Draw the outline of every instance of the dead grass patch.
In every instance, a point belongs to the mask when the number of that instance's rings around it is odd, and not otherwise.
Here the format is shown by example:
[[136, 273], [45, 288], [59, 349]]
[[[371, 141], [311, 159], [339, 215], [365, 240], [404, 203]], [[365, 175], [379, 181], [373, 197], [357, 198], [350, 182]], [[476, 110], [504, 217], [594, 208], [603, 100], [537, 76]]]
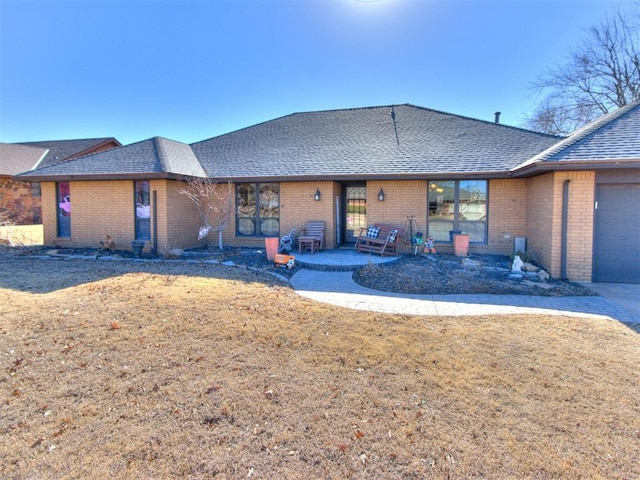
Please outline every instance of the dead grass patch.
[[220, 266], [8, 259], [0, 272], [0, 476], [7, 478], [368, 478], [640, 478], [640, 380], [636, 361], [640, 356], [640, 336], [614, 321], [538, 316], [420, 317], [379, 314], [335, 308], [305, 300], [269, 276]]

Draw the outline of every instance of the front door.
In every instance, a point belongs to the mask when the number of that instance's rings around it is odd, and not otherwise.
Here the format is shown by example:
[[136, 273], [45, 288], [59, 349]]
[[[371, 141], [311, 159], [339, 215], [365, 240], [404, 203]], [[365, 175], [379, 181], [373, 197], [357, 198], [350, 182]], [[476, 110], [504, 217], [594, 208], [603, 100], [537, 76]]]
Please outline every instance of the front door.
[[355, 243], [356, 239], [360, 232], [360, 228], [367, 228], [366, 201], [366, 185], [362, 183], [360, 184], [348, 184], [343, 187], [344, 209], [344, 236], [343, 234], [344, 243], [349, 244]]

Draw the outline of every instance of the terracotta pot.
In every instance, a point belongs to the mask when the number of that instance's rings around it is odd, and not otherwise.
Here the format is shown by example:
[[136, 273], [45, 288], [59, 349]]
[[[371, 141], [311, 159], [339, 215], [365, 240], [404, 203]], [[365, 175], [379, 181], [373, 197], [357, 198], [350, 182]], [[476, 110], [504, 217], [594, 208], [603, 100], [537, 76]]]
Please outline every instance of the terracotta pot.
[[454, 234], [453, 237], [454, 251], [454, 255], [463, 257], [468, 256], [469, 246], [469, 234]]
[[269, 261], [274, 261], [275, 256], [278, 252], [279, 242], [279, 237], [271, 237], [269, 238], [265, 238], [265, 244], [267, 259]]

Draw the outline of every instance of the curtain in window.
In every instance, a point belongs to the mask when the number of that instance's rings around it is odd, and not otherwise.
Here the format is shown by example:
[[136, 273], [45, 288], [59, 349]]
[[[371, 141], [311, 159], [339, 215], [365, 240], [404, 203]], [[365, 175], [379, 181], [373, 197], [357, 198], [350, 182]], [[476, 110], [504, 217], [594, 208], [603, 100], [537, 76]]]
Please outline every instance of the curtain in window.
[[143, 181], [134, 181], [135, 199], [135, 240], [151, 240], [150, 217], [151, 217], [150, 198], [150, 182], [147, 180]]

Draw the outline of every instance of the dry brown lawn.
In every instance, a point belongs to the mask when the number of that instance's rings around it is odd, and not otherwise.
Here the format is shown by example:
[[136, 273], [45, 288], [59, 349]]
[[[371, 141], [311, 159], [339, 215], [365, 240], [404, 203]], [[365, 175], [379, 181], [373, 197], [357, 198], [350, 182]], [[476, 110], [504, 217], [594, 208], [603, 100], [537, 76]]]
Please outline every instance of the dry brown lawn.
[[335, 308], [303, 299], [271, 277], [236, 268], [199, 264], [72, 261], [2, 258], [0, 262], [0, 477], [9, 479], [134, 478], [308, 479], [515, 478], [640, 478], [640, 336], [615, 321], [538, 316], [425, 317], [388, 315]]

